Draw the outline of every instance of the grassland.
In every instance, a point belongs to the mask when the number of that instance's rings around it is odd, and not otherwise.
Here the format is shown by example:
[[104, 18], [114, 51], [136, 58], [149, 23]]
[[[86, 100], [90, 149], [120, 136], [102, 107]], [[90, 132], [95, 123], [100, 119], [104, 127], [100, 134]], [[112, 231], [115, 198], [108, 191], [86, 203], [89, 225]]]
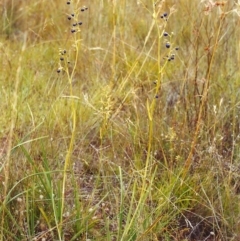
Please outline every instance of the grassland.
[[43, 240], [162, 241], [171, 240], [181, 241], [240, 240], [240, 124], [239, 119], [240, 109], [240, 48], [240, 4], [236, 1], [163, 0], [155, 2], [148, 0], [137, 1], [115, 0], [72, 1], [20, 0], [4, 0], [0, 4], [1, 10], [0, 55], [1, 73], [0, 106], [1, 110], [0, 127], [0, 240]]

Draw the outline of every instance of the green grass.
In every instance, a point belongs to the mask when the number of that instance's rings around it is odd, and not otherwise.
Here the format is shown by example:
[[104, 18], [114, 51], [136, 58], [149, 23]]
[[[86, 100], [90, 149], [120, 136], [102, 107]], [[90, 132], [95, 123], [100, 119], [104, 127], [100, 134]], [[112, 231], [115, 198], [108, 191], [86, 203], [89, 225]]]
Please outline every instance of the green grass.
[[[195, 0], [165, 1], [83, 1], [34, 1], [5, 1], [1, 3], [0, 40], [1, 85], [0, 98], [1, 117], [0, 122], [0, 200], [0, 240], [114, 240], [118, 241], [197, 240], [236, 240], [240, 239], [239, 178], [240, 149], [239, 96], [240, 83], [239, 62], [240, 58], [239, 39], [239, 5], [232, 0], [216, 2]], [[83, 25], [71, 26], [81, 21]], [[71, 34], [71, 29], [80, 30]], [[68, 18], [73, 12], [75, 17]]]

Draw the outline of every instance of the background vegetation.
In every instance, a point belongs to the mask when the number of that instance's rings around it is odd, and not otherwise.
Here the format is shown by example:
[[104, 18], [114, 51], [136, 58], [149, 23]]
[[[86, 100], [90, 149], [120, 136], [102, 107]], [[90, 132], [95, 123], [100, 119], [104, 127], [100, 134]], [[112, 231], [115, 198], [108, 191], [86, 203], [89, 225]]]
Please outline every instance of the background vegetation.
[[4, 0], [0, 3], [1, 11], [0, 60], [1, 66], [0, 117], [0, 190], [0, 240], [137, 240], [192, 240], [240, 240], [239, 172], [240, 156], [239, 141], [240, 137], [239, 106], [240, 77], [239, 68], [240, 54], [239, 29], [240, 1], [181, 0], [153, 1], [100, 0], [88, 1]]

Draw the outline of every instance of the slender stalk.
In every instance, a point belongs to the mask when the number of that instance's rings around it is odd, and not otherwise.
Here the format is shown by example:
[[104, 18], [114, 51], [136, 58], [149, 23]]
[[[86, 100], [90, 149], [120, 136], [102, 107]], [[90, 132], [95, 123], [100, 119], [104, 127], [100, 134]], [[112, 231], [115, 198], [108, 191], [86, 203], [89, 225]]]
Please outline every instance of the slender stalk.
[[[65, 156], [65, 161], [63, 173], [62, 192], [60, 214], [60, 220], [58, 230], [60, 238], [61, 237], [63, 221], [63, 216], [65, 201], [65, 193], [67, 176], [67, 172], [71, 163], [71, 157], [74, 145], [76, 132], [76, 106], [74, 98], [70, 98], [71, 103], [72, 123], [72, 130], [71, 137], [66, 157]], [[66, 70], [68, 78], [70, 89], [70, 96], [73, 96], [73, 84], [72, 86], [73, 81], [73, 77], [75, 73], [77, 67], [79, 52], [79, 40], [78, 40], [76, 35], [74, 35], [75, 56], [74, 66], [72, 71], [70, 74], [68, 68]]]
[[209, 88], [210, 83], [211, 71], [214, 60], [215, 54], [217, 50], [218, 44], [220, 37], [220, 33], [222, 28], [223, 20], [224, 22], [224, 18], [225, 17], [221, 18], [217, 33], [215, 42], [213, 48], [208, 70], [207, 77], [205, 82], [200, 106], [197, 121], [196, 128], [195, 130], [193, 139], [191, 143], [191, 147], [186, 161], [183, 168], [182, 176], [183, 180], [186, 176], [192, 164], [196, 146], [197, 144], [198, 137], [201, 129], [202, 123], [202, 119], [204, 111], [204, 109], [207, 103]]

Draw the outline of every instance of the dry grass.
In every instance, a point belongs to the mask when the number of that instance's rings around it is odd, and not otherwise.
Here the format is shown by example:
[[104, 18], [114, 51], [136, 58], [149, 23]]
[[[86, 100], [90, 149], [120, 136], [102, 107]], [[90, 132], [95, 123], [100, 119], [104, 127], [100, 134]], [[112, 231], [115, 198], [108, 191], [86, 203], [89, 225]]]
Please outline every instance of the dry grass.
[[[240, 5], [231, 0], [227, 1], [168, 0], [155, 2], [118, 0], [114, 1], [62, 1], [4, 1], [0, 3], [2, 14], [0, 43], [1, 83], [0, 105], [2, 112], [0, 122], [1, 193], [0, 220], [0, 240], [147, 240], [151, 241], [162, 240], [240, 240], [239, 177], [239, 125], [239, 75], [239, 26]], [[75, 27], [71, 24], [82, 22]]]

